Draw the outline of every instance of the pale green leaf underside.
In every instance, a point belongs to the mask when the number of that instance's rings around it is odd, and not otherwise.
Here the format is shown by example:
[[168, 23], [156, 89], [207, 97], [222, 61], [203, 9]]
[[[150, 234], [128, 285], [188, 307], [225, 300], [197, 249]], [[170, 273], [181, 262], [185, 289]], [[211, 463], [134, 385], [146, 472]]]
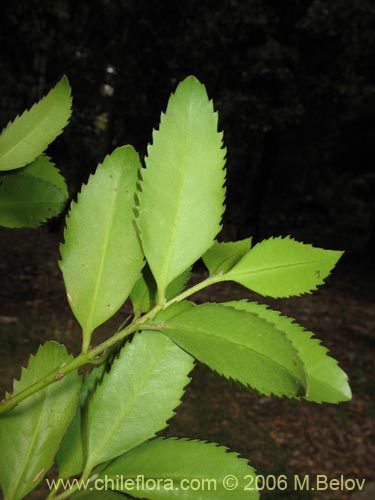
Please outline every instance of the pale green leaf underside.
[[158, 286], [159, 291], [163, 295], [169, 283], [189, 267], [211, 247], [220, 228], [225, 192], [223, 186], [225, 178], [225, 151], [222, 147], [222, 134], [217, 132], [217, 114], [213, 110], [212, 102], [208, 98], [205, 87], [194, 77], [187, 77], [177, 88], [170, 98], [166, 112], [161, 117], [160, 129], [153, 134], [153, 144], [149, 146], [146, 167], [142, 172], [138, 225], [140, 229], [144, 252]]
[[73, 203], [67, 220], [67, 227], [64, 234], [65, 242], [61, 247], [61, 257], [60, 266], [63, 274], [69, 302], [75, 316], [82, 327], [84, 334], [90, 335], [94, 329], [115, 314], [127, 298], [140, 275], [143, 264], [143, 256], [134, 224], [134, 201], [138, 171], [140, 167], [138, 155], [130, 145], [117, 149], [98, 166], [95, 174], [91, 176], [88, 183], [79, 194], [77, 203]]
[[12, 228], [33, 227], [37, 226], [49, 218], [58, 215], [64, 207], [68, 196], [67, 188], [64, 180], [59, 171], [50, 160], [47, 156], [42, 155], [29, 165], [19, 170], [0, 177], [0, 225]]
[[155, 320], [157, 322], [163, 321], [161, 331], [167, 335], [185, 350], [220, 374], [250, 386], [262, 393], [269, 394], [292, 396], [299, 396], [305, 394], [305, 376], [302, 364], [293, 346], [283, 333], [279, 331], [272, 325], [255, 314], [240, 311], [222, 304], [203, 304], [197, 306], [184, 302], [171, 307], [164, 313], [159, 314]]
[[250, 249], [252, 241], [252, 237], [233, 242], [217, 242], [201, 257], [208, 270], [210, 275], [214, 275], [220, 273], [227, 273]]
[[288, 237], [277, 237], [265, 240], [254, 246], [226, 275], [225, 279], [235, 281], [252, 290], [263, 295], [278, 298], [309, 293], [322, 284], [344, 252], [330, 250], [326, 250], [296, 241]]
[[[238, 457], [236, 453], [228, 452], [227, 448], [211, 443], [181, 439], [165, 439], [157, 438], [134, 449], [117, 459], [104, 470], [103, 474], [108, 478], [116, 478], [116, 474], [123, 475], [125, 485], [126, 478], [135, 480], [139, 475], [144, 476], [145, 489], [140, 482], [140, 489], [122, 490], [137, 498], [146, 498], [152, 500], [173, 499], [196, 500], [254, 500], [260, 497], [256, 491], [246, 490], [245, 486], [251, 484], [251, 477], [255, 478], [255, 470], [243, 459]], [[228, 490], [223, 486], [224, 478], [229, 475], [235, 476], [238, 480], [238, 487], [233, 491]], [[147, 488], [147, 479], [161, 480], [159, 489]], [[189, 484], [197, 486], [197, 480], [211, 480], [209, 489], [207, 482], [201, 483], [202, 487], [195, 489], [191, 488], [183, 489]]]
[[62, 131], [67, 124], [71, 114], [72, 99], [70, 86], [66, 77], [63, 77], [57, 85], [43, 98], [30, 109], [18, 117], [3, 130], [0, 136], [0, 170], [11, 170], [22, 167], [31, 162], [38, 156], [44, 152], [47, 147]]
[[319, 339], [313, 338], [313, 333], [306, 330], [291, 318], [282, 315], [277, 311], [272, 310], [265, 306], [254, 302], [240, 301], [239, 302], [233, 301], [225, 304], [230, 306], [256, 314], [267, 321], [275, 325], [277, 329], [283, 332], [292, 343], [296, 349], [300, 358], [304, 364], [304, 367], [307, 378], [307, 392], [305, 398], [310, 401], [321, 403], [324, 402], [333, 403], [351, 400], [351, 392], [346, 374], [338, 365], [336, 360], [327, 355], [328, 350], [320, 344]]
[[[0, 472], [0, 482], [6, 500], [17, 500], [22, 498], [39, 484], [53, 463], [54, 458], [64, 434], [74, 414], [78, 398], [81, 382], [77, 373], [72, 372], [57, 383], [51, 385], [22, 401], [16, 408], [0, 417], [0, 447], [1, 451]], [[28, 367], [22, 369], [20, 381], [14, 380], [14, 395], [25, 389], [57, 367], [71, 359], [64, 346], [52, 341], [40, 347], [36, 355], [30, 357]]]
[[106, 370], [106, 364], [104, 363], [96, 367], [86, 376], [83, 382], [80, 393], [79, 402], [73, 419], [63, 439], [56, 457], [60, 478], [68, 478], [80, 474], [83, 470], [86, 451], [83, 444], [86, 440], [86, 436], [82, 434], [82, 426], [85, 419], [85, 411], [91, 397], [96, 387], [103, 377]]
[[193, 359], [169, 339], [158, 332], [144, 332], [135, 336], [132, 342], [125, 346], [113, 364], [110, 372], [104, 376], [103, 382], [96, 390], [88, 409], [88, 468], [112, 459], [152, 437], [167, 425], [167, 421], [174, 415], [174, 409], [179, 405], [185, 387], [190, 381], [188, 375], [193, 367]]

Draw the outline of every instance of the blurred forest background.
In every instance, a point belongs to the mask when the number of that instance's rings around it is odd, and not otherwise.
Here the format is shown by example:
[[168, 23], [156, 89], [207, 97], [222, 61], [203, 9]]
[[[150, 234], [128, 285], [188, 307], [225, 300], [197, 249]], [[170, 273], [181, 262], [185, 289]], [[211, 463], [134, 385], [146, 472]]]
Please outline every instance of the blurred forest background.
[[[243, 454], [262, 474], [325, 474], [334, 479], [339, 475], [375, 481], [373, 428], [375, 414], [373, 349], [375, 333], [374, 253], [375, 249], [374, 206], [375, 176], [373, 154], [375, 140], [375, 0], [20, 0], [3, 2], [0, 17], [0, 128], [36, 101], [66, 73], [72, 86], [74, 102], [72, 122], [48, 150], [67, 179], [72, 199], [105, 155], [124, 143], [133, 144], [144, 158], [153, 128], [158, 128], [160, 113], [178, 82], [192, 73], [204, 83], [217, 108], [227, 150], [227, 207], [221, 239], [228, 240], [254, 235], [257, 240], [272, 235], [286, 235], [327, 248], [346, 250], [345, 256], [325, 286], [314, 295], [275, 301], [263, 299], [233, 284], [216, 285], [193, 297], [199, 302], [246, 298], [263, 301], [291, 316], [316, 333], [349, 376], [354, 400], [341, 405], [319, 405], [291, 400], [262, 397], [221, 378], [199, 364], [182, 404], [166, 432], [170, 435], [206, 439], [226, 445]], [[0, 387], [10, 389], [12, 380], [41, 342], [53, 338], [66, 344], [74, 354], [80, 349], [80, 331], [69, 310], [57, 261], [64, 214], [58, 219], [37, 230], [0, 230]], [[317, 498], [348, 500], [350, 492], [287, 491], [263, 492], [262, 499], [313, 500]], [[95, 343], [115, 330], [117, 317], [95, 335]], [[193, 283], [203, 271], [198, 265], [193, 274]], [[32, 493], [33, 500], [45, 497], [45, 492]], [[128, 304], [118, 314], [129, 312]]]
[[143, 155], [169, 95], [179, 81], [189, 74], [194, 74], [205, 84], [218, 110], [228, 152], [228, 192], [224, 239], [253, 235], [257, 238], [277, 233], [304, 237], [315, 243], [371, 254], [374, 249], [374, 174], [372, 149], [375, 143], [375, 4], [372, 0], [182, 0], [178, 1], [94, 0], [87, 1], [63, 0], [30, 0], [4, 3], [0, 24], [0, 124], [4, 124], [47, 92], [65, 73], [73, 87], [74, 109], [72, 123], [50, 150], [68, 180], [73, 197], [104, 155], [120, 144], [131, 143]]

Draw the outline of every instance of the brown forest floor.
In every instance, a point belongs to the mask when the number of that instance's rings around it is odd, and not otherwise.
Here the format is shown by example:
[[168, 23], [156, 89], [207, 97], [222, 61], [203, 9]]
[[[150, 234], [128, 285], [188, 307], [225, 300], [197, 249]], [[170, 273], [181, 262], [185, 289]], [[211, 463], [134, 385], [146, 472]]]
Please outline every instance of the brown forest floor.
[[[373, 354], [375, 316], [373, 282], [362, 262], [355, 264], [353, 258], [342, 261], [325, 286], [313, 295], [293, 299], [263, 301], [291, 316], [320, 338], [350, 377], [353, 396], [352, 402], [336, 405], [321, 405], [291, 400], [263, 397], [223, 379], [200, 364], [193, 371], [193, 379], [175, 416], [165, 434], [210, 440], [222, 444], [240, 453], [262, 474], [287, 474], [291, 486], [295, 473], [301, 476], [323, 474], [331, 478], [341, 477], [375, 480], [373, 424], [375, 416]], [[77, 353], [80, 345], [80, 332], [66, 302], [62, 279], [57, 264], [60, 236], [43, 229], [0, 232], [1, 317], [0, 326], [0, 389], [10, 390], [12, 377], [19, 377], [20, 367], [26, 364], [30, 351], [35, 352], [39, 344], [50, 338], [66, 343], [71, 351]], [[291, 487], [286, 491], [263, 492], [263, 499], [348, 499], [350, 493], [339, 491], [294, 491]], [[207, 289], [195, 297], [198, 302], [211, 301], [222, 301], [235, 298], [254, 298], [255, 296], [239, 286], [225, 284]], [[107, 328], [98, 333], [97, 337], [107, 335], [116, 322], [112, 320]], [[32, 493], [29, 498], [43, 498], [42, 494]], [[194, 273], [193, 280], [199, 280], [199, 273]]]

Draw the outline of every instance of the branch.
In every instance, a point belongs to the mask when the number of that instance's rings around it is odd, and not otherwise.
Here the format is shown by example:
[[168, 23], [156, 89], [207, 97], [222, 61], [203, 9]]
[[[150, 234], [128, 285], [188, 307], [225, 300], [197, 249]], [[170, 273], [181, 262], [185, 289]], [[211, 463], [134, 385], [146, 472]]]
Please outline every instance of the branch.
[[173, 304], [183, 300], [206, 287], [224, 280], [222, 273], [214, 276], [209, 277], [171, 299], [163, 304], [158, 304], [145, 315], [135, 319], [127, 326], [117, 332], [111, 337], [87, 352], [83, 352], [68, 363], [64, 363], [48, 374], [24, 390], [6, 399], [0, 400], [0, 415], [12, 409], [23, 400], [51, 384], [63, 379], [65, 375], [87, 364], [93, 364], [95, 365], [104, 361], [104, 360], [97, 359], [109, 348], [118, 342], [122, 340], [142, 327], [151, 330], [158, 330], [160, 326], [154, 323], [147, 324], [147, 320], [152, 320], [159, 311], [167, 308]]

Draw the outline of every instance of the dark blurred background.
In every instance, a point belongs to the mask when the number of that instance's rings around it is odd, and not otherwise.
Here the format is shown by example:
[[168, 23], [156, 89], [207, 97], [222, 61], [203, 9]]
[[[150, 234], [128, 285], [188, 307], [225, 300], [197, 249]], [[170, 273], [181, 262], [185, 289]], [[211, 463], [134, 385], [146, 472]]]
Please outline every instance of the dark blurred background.
[[74, 111], [70, 126], [49, 150], [67, 178], [72, 197], [104, 156], [117, 146], [127, 143], [133, 144], [143, 156], [169, 95], [179, 81], [189, 74], [194, 74], [205, 84], [218, 110], [228, 152], [227, 209], [222, 239], [233, 239], [251, 234], [258, 238], [273, 234], [291, 234], [317, 244], [344, 249], [369, 256], [374, 250], [374, 175], [372, 150], [375, 143], [375, 2], [371, 0], [178, 0], [137, 0], [29, 0], [3, 3], [0, 23], [0, 125], [4, 125], [49, 90], [64, 73], [68, 76], [73, 89]]

